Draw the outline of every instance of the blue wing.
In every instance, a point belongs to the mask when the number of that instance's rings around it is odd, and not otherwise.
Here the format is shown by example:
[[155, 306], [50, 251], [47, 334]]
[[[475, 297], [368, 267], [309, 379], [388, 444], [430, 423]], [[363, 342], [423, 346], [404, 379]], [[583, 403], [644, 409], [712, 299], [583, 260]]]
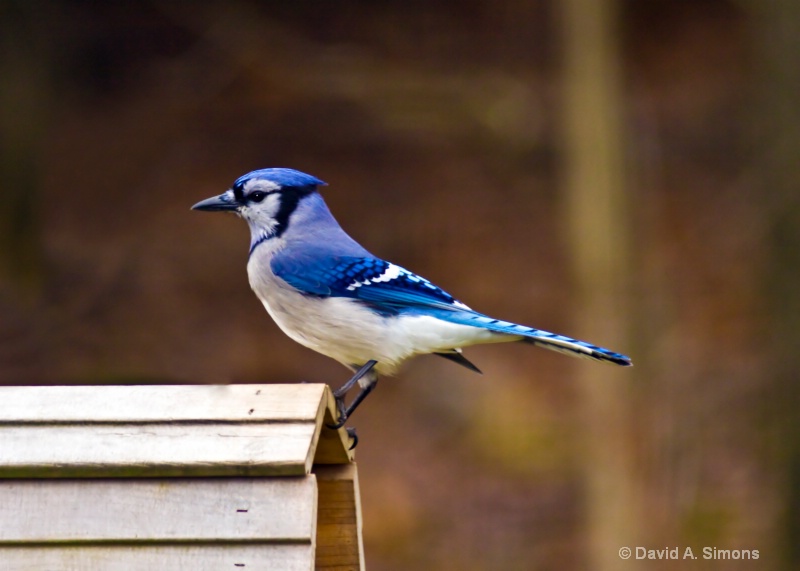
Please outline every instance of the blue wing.
[[274, 273], [289, 284], [305, 294], [324, 297], [345, 297], [357, 299], [381, 315], [424, 314], [446, 321], [485, 329], [504, 334], [520, 336], [527, 342], [571, 355], [622, 365], [631, 365], [630, 359], [626, 356], [589, 343], [534, 328], [492, 318], [474, 311], [431, 282], [399, 266], [374, 257], [335, 256], [301, 262], [287, 257], [276, 256], [270, 264]]
[[300, 264], [279, 256], [272, 260], [271, 267], [276, 275], [303, 293], [326, 297], [346, 297], [361, 300], [381, 314], [396, 314], [417, 309], [463, 310], [468, 308], [442, 289], [423, 278], [399, 266], [374, 257], [337, 256], [309, 264]]

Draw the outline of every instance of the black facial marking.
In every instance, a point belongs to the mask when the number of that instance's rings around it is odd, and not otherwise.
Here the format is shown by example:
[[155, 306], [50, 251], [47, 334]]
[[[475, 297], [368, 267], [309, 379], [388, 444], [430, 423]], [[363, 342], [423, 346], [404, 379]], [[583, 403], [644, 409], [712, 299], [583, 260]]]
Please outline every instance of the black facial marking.
[[285, 188], [280, 191], [280, 205], [275, 217], [276, 224], [273, 235], [277, 237], [281, 236], [288, 226], [288, 221], [301, 199], [311, 194], [315, 191], [316, 186], [304, 186], [300, 187], [291, 187]]
[[232, 189], [234, 196], [236, 201], [240, 203], [243, 202], [244, 198], [243, 188], [243, 184], [239, 184], [235, 185]]

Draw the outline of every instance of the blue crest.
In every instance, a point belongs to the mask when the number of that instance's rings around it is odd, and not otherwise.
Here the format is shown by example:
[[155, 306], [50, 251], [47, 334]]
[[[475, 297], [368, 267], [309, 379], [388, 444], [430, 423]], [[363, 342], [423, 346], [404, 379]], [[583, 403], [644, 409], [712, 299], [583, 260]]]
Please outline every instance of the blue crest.
[[238, 178], [234, 183], [233, 188], [240, 188], [245, 185], [248, 181], [255, 179], [263, 179], [279, 185], [281, 188], [300, 187], [325, 186], [325, 182], [305, 173], [293, 169], [285, 168], [265, 168], [250, 172]]

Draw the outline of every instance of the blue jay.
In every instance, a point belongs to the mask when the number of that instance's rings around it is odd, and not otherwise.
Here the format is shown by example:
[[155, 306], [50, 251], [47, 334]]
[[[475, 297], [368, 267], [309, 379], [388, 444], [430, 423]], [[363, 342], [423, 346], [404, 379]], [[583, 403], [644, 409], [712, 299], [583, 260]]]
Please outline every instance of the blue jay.
[[[343, 364], [356, 374], [333, 394], [340, 414], [335, 428], [341, 427], [357, 407], [374, 388], [380, 376], [393, 374], [406, 359], [421, 354], [436, 354], [480, 373], [478, 368], [463, 356], [461, 347], [477, 344], [521, 341], [570, 355], [623, 366], [632, 365], [627, 356], [572, 338], [489, 317], [473, 310], [427, 280], [399, 266], [376, 257], [351, 238], [337, 223], [317, 189], [327, 183], [309, 175], [289, 168], [268, 168], [251, 172], [237, 179], [228, 191], [193, 205], [194, 210], [233, 212], [248, 222], [251, 234], [247, 268], [250, 286], [279, 327], [292, 339]], [[361, 390], [348, 407], [344, 398], [357, 382]]]

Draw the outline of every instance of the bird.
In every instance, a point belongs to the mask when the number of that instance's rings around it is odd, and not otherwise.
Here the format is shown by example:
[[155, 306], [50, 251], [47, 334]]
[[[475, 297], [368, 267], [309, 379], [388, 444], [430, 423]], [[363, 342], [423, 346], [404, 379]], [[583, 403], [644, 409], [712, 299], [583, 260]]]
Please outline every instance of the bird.
[[[393, 376], [404, 361], [423, 353], [441, 356], [480, 374], [480, 370], [463, 355], [462, 348], [476, 344], [523, 342], [573, 356], [621, 366], [631, 366], [630, 357], [583, 341], [495, 318], [477, 312], [425, 278], [369, 252], [346, 233], [333, 216], [318, 189], [327, 184], [314, 176], [289, 168], [263, 168], [240, 176], [227, 191], [192, 205], [192, 210], [234, 213], [246, 221], [251, 231], [247, 272], [251, 288], [280, 329], [293, 340], [346, 366], [354, 375], [333, 393], [339, 418], [330, 427], [341, 428], [376, 385], [380, 377]], [[345, 398], [357, 383], [360, 390], [348, 405]]]

